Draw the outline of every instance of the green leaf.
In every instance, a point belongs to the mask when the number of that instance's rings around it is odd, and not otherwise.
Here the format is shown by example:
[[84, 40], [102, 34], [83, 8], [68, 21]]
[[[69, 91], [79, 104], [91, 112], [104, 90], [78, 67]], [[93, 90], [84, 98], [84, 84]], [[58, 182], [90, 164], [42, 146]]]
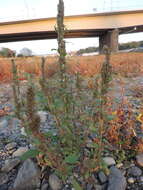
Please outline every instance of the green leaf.
[[107, 115], [107, 119], [110, 121], [116, 118], [116, 116], [114, 115]]
[[54, 135], [53, 134], [51, 131], [50, 131], [46, 132], [45, 131], [44, 136], [48, 138]]
[[78, 161], [79, 155], [78, 155], [74, 153], [75, 154], [72, 154], [66, 157], [64, 161], [67, 163], [72, 164], [74, 164]]
[[29, 129], [25, 128], [24, 128], [27, 135], [31, 136], [32, 134], [32, 133]]
[[36, 145], [40, 145], [41, 143], [38, 139], [34, 138], [33, 141], [34, 144]]
[[75, 190], [82, 190], [81, 186], [79, 184], [74, 178], [72, 184]]
[[32, 149], [30, 150], [29, 150], [23, 154], [23, 155], [19, 158], [23, 161], [29, 158], [33, 158], [37, 156], [40, 152], [36, 149]]
[[57, 51], [57, 49], [53, 48], [52, 47], [51, 51]]
[[44, 132], [44, 136], [51, 139], [53, 143], [54, 142], [57, 143], [59, 139], [60, 138], [56, 135], [54, 135], [55, 133], [55, 131], [50, 131], [45, 133]]
[[90, 177], [90, 173], [88, 172], [87, 171], [84, 175], [86, 180], [87, 179]]

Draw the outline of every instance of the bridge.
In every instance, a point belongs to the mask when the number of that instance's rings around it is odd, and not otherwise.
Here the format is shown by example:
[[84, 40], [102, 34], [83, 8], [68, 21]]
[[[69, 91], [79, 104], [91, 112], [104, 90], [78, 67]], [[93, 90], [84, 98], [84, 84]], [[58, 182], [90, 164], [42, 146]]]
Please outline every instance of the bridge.
[[[104, 13], [90, 14], [70, 16], [66, 16], [64, 19], [64, 23], [66, 27], [67, 31], [65, 34], [65, 38], [74, 38], [95, 37], [99, 37], [99, 48], [101, 53], [104, 45], [108, 45], [113, 53], [114, 52], [118, 51], [118, 37], [120, 34], [138, 32], [143, 32], [143, 10], [135, 10], [133, 11], [109, 12]], [[56, 22], [56, 18], [52, 17], [53, 18], [47, 18], [27, 20], [16, 21], [6, 22], [0, 22], [0, 43], [7, 42], [23, 41], [30, 40], [53, 39], [57, 38], [57, 34], [55, 31]]]

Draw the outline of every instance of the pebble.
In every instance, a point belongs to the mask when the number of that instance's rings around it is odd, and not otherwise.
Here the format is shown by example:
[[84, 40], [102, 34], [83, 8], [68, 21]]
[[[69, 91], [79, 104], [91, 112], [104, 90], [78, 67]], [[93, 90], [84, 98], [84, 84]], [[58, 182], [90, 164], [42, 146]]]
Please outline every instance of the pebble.
[[28, 151], [28, 147], [21, 147], [17, 149], [12, 155], [12, 157], [19, 157], [23, 155], [24, 153]]
[[12, 122], [12, 126], [16, 128], [20, 127], [21, 125], [21, 121], [19, 119], [15, 118], [13, 118]]
[[38, 111], [37, 114], [39, 115], [41, 123], [45, 123], [47, 119], [48, 115], [48, 113], [44, 111]]
[[107, 182], [107, 176], [103, 173], [105, 172], [101, 171], [98, 173], [98, 177], [101, 183], [102, 184]]
[[94, 173], [93, 175], [92, 173], [91, 178], [94, 184], [98, 184], [99, 182], [96, 175]]
[[17, 143], [15, 142], [11, 142], [13, 143], [8, 143], [5, 147], [7, 151], [8, 149], [8, 151], [13, 149], [17, 147]]
[[123, 163], [120, 163], [115, 166], [118, 168], [119, 168], [123, 167]]
[[102, 190], [102, 186], [100, 185], [95, 185], [95, 189], [98, 190]]
[[127, 182], [131, 184], [135, 182], [135, 179], [133, 177], [130, 177], [130, 179], [129, 177], [127, 181], [129, 181]]
[[5, 118], [4, 120], [0, 121], [0, 128], [4, 129], [7, 128], [8, 124], [8, 122]]
[[107, 190], [125, 190], [127, 185], [126, 179], [120, 170], [114, 166], [113, 165], [110, 169], [110, 171], [108, 186]]
[[27, 159], [23, 164], [19, 170], [16, 178], [14, 182], [14, 190], [35, 190], [38, 186], [40, 182], [40, 172], [39, 168], [38, 168], [36, 163], [34, 163], [31, 159]]
[[104, 157], [103, 160], [107, 166], [111, 166], [116, 164], [115, 160], [113, 159], [115, 158], [109, 157]]
[[27, 136], [26, 131], [25, 133], [25, 128], [23, 127], [20, 129], [21, 135], [26, 136]]
[[61, 181], [55, 174], [51, 174], [49, 177], [49, 184], [52, 190], [60, 190], [62, 186], [62, 182]]
[[0, 186], [0, 190], [11, 190], [9, 189], [7, 184], [3, 184], [1, 185]]
[[143, 154], [138, 154], [136, 157], [137, 164], [141, 167], [143, 167]]
[[143, 176], [139, 176], [141, 177], [139, 178], [140, 182], [143, 182]]
[[139, 182], [139, 185], [142, 186], [142, 190], [143, 188], [143, 182]]
[[8, 150], [8, 154], [12, 155], [12, 154], [17, 150], [13, 149], [9, 151]]
[[49, 187], [48, 183], [46, 183], [42, 185], [41, 190], [48, 190], [48, 185]]
[[87, 190], [92, 190], [93, 189], [93, 185], [91, 184], [87, 184], [86, 189]]
[[143, 175], [142, 174], [142, 170], [139, 168], [135, 166], [132, 167], [128, 169], [128, 174], [135, 177]]
[[5, 173], [0, 173], [0, 185], [2, 185], [8, 182], [8, 175]]
[[20, 163], [20, 160], [18, 159], [13, 159], [11, 160], [6, 160], [4, 165], [1, 169], [1, 171], [8, 173], [9, 172], [14, 168]]

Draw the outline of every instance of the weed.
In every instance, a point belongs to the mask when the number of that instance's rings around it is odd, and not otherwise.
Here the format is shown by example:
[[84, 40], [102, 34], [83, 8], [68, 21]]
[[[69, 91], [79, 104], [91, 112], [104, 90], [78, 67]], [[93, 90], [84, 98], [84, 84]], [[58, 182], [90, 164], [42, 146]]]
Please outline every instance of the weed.
[[[63, 181], [66, 182], [67, 178], [76, 174], [83, 177], [85, 183], [81, 184], [75, 176], [73, 180], [73, 186], [79, 188], [85, 188], [86, 182], [90, 182], [91, 176], [93, 172], [102, 169], [108, 171], [102, 159], [103, 154], [106, 150], [107, 145], [115, 146], [117, 150], [121, 161], [125, 160], [125, 150], [129, 150], [132, 149], [132, 141], [136, 134], [134, 128], [134, 121], [132, 121], [132, 110], [127, 101], [123, 99], [121, 104], [114, 114], [112, 114], [111, 107], [112, 103], [108, 96], [109, 88], [112, 77], [112, 73], [114, 69], [114, 64], [110, 64], [112, 58], [108, 47], [104, 47], [105, 55], [105, 60], [103, 64], [95, 64], [90, 67], [87, 63], [75, 64], [71, 67], [67, 67], [66, 50], [64, 36], [65, 32], [69, 32], [65, 28], [63, 21], [64, 19], [64, 5], [63, 0], [59, 0], [56, 32], [58, 35], [58, 51], [59, 55], [58, 64], [56, 71], [52, 73], [52, 77], [47, 77], [47, 70], [46, 59], [42, 57], [41, 70], [38, 74], [40, 76], [39, 85], [30, 77], [27, 88], [26, 99], [23, 101], [20, 96], [20, 85], [18, 73], [14, 61], [12, 61], [13, 65], [13, 89], [17, 116], [23, 121], [25, 128], [36, 148], [27, 154], [26, 157], [37, 156], [38, 162], [41, 166], [43, 165], [49, 167], [60, 176]], [[38, 108], [47, 110], [53, 117], [55, 123], [50, 131], [46, 132], [40, 129], [40, 119], [37, 114]], [[138, 150], [142, 151], [141, 146], [142, 142], [138, 143]]]

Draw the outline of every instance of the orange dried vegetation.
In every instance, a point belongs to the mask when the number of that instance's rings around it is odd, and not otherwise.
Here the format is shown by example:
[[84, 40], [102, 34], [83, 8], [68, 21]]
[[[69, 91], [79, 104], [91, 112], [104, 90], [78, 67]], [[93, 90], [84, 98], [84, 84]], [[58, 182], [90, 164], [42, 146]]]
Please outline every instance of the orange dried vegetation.
[[[128, 53], [122, 53], [112, 54], [111, 57], [111, 62], [113, 69], [114, 73], [119, 73], [124, 76], [136, 75], [141, 74], [143, 73], [143, 53], [137, 53], [132, 52]], [[104, 60], [104, 55], [99, 55], [95, 56], [77, 56], [69, 57], [67, 58], [68, 68], [68, 72], [73, 73], [80, 73], [84, 76], [92, 76], [100, 72], [101, 67]], [[38, 76], [40, 75], [40, 69], [41, 57], [38, 57], [34, 56], [36, 57], [20, 58], [16, 58], [16, 63], [21, 74], [20, 76], [20, 80], [21, 80], [25, 79], [24, 74], [25, 73], [30, 73], [34, 74]], [[0, 81], [4, 82], [5, 81], [10, 81], [12, 77], [11, 70], [11, 60], [8, 58], [0, 58]], [[47, 57], [46, 60], [45, 69], [46, 73], [45, 71], [47, 77], [50, 77], [58, 70], [57, 57]]]
[[126, 99], [123, 99], [122, 102], [119, 107], [115, 112], [114, 115], [116, 116], [115, 119], [110, 121], [109, 124], [109, 128], [107, 129], [106, 136], [109, 142], [113, 145], [114, 145], [119, 148], [127, 149], [131, 149], [132, 147], [132, 142], [134, 137], [136, 137], [136, 133], [134, 128], [135, 124], [135, 120], [133, 116], [132, 108], [129, 103]]

